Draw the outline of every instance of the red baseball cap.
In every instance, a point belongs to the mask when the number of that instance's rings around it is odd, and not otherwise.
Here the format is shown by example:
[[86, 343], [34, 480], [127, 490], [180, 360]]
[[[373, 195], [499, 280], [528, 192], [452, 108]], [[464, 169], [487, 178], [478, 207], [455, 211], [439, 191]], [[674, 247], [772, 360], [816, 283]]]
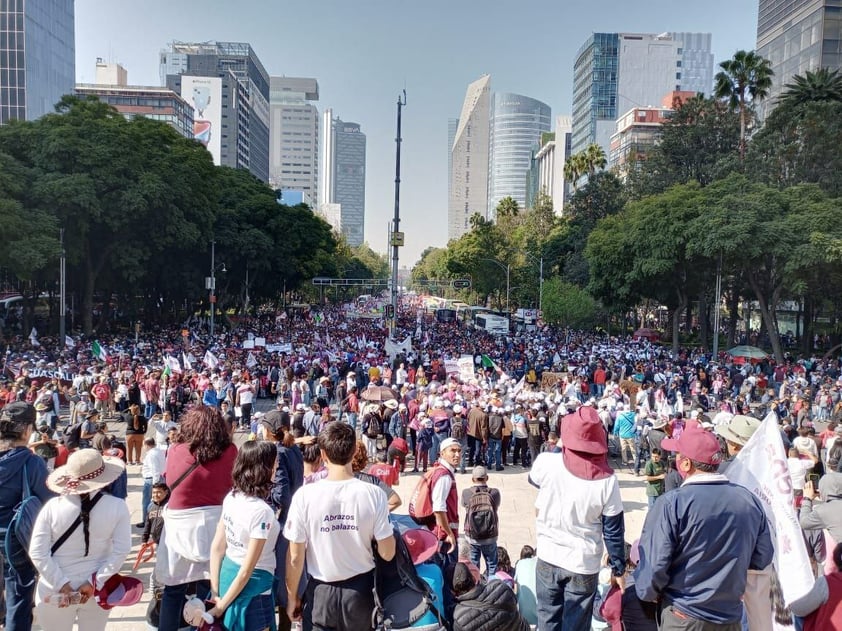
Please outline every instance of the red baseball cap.
[[718, 465], [722, 459], [721, 447], [716, 437], [712, 433], [692, 426], [683, 430], [678, 439], [668, 438], [661, 442], [662, 449], [677, 453], [696, 462], [712, 465]]

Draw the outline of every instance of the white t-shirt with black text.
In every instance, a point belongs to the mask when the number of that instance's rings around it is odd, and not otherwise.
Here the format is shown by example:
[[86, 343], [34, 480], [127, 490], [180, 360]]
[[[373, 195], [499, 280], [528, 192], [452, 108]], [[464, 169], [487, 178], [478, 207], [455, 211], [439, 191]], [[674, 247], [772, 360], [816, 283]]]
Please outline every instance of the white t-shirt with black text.
[[250, 539], [265, 539], [266, 541], [255, 568], [274, 573], [276, 564], [275, 545], [280, 532], [280, 526], [270, 505], [261, 499], [249, 496], [237, 491], [230, 491], [223, 501], [222, 516], [227, 544], [226, 555], [238, 565], [242, 565], [245, 559]]
[[394, 532], [389, 517], [386, 493], [374, 485], [355, 479], [337, 481], [325, 479], [313, 484], [303, 486], [294, 494], [284, 530], [284, 536], [290, 541], [296, 543], [306, 543], [306, 557], [308, 573], [318, 580], [324, 582], [335, 582], [348, 579], [375, 569], [371, 540], [384, 540]]

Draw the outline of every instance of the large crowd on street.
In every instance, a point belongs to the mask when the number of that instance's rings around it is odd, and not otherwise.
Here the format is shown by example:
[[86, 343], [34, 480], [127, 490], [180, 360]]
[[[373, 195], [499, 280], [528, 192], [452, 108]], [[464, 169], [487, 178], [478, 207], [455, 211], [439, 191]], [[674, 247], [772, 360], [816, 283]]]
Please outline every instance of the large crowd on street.
[[[639, 338], [548, 328], [496, 336], [461, 323], [441, 323], [428, 316], [419, 299], [405, 299], [391, 341], [382, 319], [349, 306], [279, 312], [241, 319], [213, 335], [197, 318], [175, 328], [119, 335], [56, 340], [32, 334], [8, 339], [0, 381], [0, 536], [4, 583], [2, 615], [4, 629], [104, 630], [112, 608], [133, 605], [149, 593], [145, 628], [169, 631], [184, 629], [356, 631], [411, 628], [432, 631], [590, 631], [842, 630], [842, 524], [842, 370], [838, 359], [815, 356], [747, 359], [693, 348], [671, 349]], [[502, 490], [489, 485], [489, 473], [509, 469], [526, 476], [537, 492], [533, 516], [536, 538], [514, 551], [498, 546]], [[738, 472], [761, 436], [799, 537], [783, 540], [763, 492], [740, 482]], [[627, 537], [617, 468], [624, 468], [645, 490], [649, 506], [640, 538]], [[155, 564], [149, 585], [120, 569], [139, 541], [138, 563]], [[143, 481], [141, 520], [134, 524], [126, 501], [130, 478]], [[807, 577], [797, 586], [783, 568], [796, 551]], [[406, 506], [392, 487], [413, 488]]]

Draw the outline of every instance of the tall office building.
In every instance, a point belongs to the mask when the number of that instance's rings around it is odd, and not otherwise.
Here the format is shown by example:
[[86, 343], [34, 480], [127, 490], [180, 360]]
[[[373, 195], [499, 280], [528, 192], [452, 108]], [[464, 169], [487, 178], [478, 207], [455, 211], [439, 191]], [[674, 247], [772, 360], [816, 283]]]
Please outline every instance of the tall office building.
[[570, 154], [572, 118], [568, 115], [555, 116], [555, 125], [554, 132], [542, 134], [541, 142], [534, 147], [531, 166], [526, 180], [527, 192], [527, 208], [532, 207], [537, 200], [539, 194], [546, 194], [552, 199], [554, 214], [562, 216], [569, 186], [564, 177], [564, 165], [567, 158]]
[[269, 181], [269, 76], [255, 52], [248, 43], [219, 42], [191, 43], [175, 42], [160, 54], [160, 73], [162, 84], [179, 94], [194, 106], [194, 136], [207, 147], [213, 156], [215, 164], [246, 169], [263, 181]]
[[73, 0], [1, 0], [0, 5], [0, 125], [12, 119], [33, 120], [51, 111], [64, 94], [73, 94], [75, 82], [75, 29]]
[[448, 119], [448, 143], [447, 147], [448, 161], [448, 198], [449, 200], [452, 190], [451, 186], [452, 160], [452, 150], [459, 122], [459, 118]]
[[842, 69], [842, 7], [838, 0], [759, 0], [759, 6], [756, 50], [759, 55], [769, 60], [774, 73], [769, 96], [760, 103], [760, 113], [763, 118], [774, 107], [777, 97], [782, 93], [784, 85], [791, 83], [794, 75], [801, 75], [821, 68]]
[[537, 100], [519, 94], [505, 93], [494, 93], [490, 115], [488, 196], [487, 217], [491, 219], [495, 218], [496, 207], [500, 200], [506, 197], [512, 197], [522, 209], [526, 207], [526, 181], [523, 176], [529, 170], [532, 149], [536, 142], [540, 141], [542, 133], [549, 132], [552, 126], [551, 107]]
[[451, 146], [450, 176], [448, 209], [448, 239], [457, 239], [470, 230], [470, 218], [476, 212], [486, 217], [488, 202], [490, 89], [490, 75], [485, 75], [468, 86], [458, 123]]
[[[607, 154], [617, 118], [634, 107], [642, 107], [659, 104], [664, 94], [689, 89], [709, 94], [712, 88], [713, 57], [710, 53], [711, 37], [707, 34], [679, 33], [669, 34], [594, 33], [578, 51], [574, 65], [573, 128], [572, 149], [574, 153], [582, 151], [591, 143], [599, 144]], [[689, 48], [685, 49], [685, 41], [689, 42]]]
[[[323, 114], [323, 143], [321, 163], [321, 180], [319, 188], [321, 213], [334, 225], [339, 224], [341, 232], [352, 247], [364, 244], [365, 210], [366, 137], [362, 132], [359, 124], [345, 121], [333, 116], [333, 110], [328, 107]], [[338, 222], [335, 218], [338, 214]]]
[[76, 84], [75, 94], [82, 97], [94, 96], [113, 107], [129, 119], [138, 116], [166, 122], [184, 137], [193, 139], [193, 105], [171, 90], [164, 87], [129, 85], [127, 71], [120, 64], [103, 62], [101, 58], [96, 60], [96, 84]]
[[316, 78], [270, 77], [270, 185], [275, 189], [299, 191], [312, 200], [318, 199], [318, 186], [319, 116], [317, 108], [311, 103], [319, 100], [319, 87]]

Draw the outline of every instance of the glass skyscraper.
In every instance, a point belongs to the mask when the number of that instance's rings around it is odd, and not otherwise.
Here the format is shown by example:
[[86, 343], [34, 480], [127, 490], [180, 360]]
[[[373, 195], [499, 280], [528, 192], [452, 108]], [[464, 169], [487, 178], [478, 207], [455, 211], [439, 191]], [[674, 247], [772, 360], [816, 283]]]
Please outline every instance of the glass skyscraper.
[[321, 163], [320, 206], [321, 213], [327, 216], [338, 211], [338, 226], [350, 246], [355, 247], [364, 244], [365, 208], [366, 145], [366, 137], [359, 124], [345, 121], [333, 116], [333, 110], [328, 107], [323, 114], [323, 143]]
[[756, 48], [759, 55], [769, 60], [774, 74], [770, 94], [760, 105], [761, 117], [765, 116], [775, 105], [776, 100], [783, 90], [783, 86], [792, 82], [793, 76], [823, 68], [839, 69], [842, 65], [842, 0], [759, 0], [757, 43]]
[[0, 125], [12, 119], [34, 120], [51, 111], [64, 94], [73, 94], [75, 84], [74, 0], [0, 0]]
[[526, 183], [525, 174], [529, 170], [534, 144], [540, 141], [542, 133], [551, 131], [552, 125], [551, 108], [542, 102], [522, 95], [510, 93], [494, 93], [490, 115], [488, 201], [488, 218], [495, 218], [495, 209], [500, 200], [509, 196], [515, 199], [521, 209], [526, 207]]
[[674, 91], [690, 91], [708, 94], [712, 91], [713, 63], [710, 33], [674, 33], [652, 34], [618, 33], [593, 33], [578, 51], [574, 65], [573, 124], [572, 151], [576, 154], [592, 143], [600, 144], [607, 155], [617, 119], [634, 107], [659, 106], [664, 96]]

